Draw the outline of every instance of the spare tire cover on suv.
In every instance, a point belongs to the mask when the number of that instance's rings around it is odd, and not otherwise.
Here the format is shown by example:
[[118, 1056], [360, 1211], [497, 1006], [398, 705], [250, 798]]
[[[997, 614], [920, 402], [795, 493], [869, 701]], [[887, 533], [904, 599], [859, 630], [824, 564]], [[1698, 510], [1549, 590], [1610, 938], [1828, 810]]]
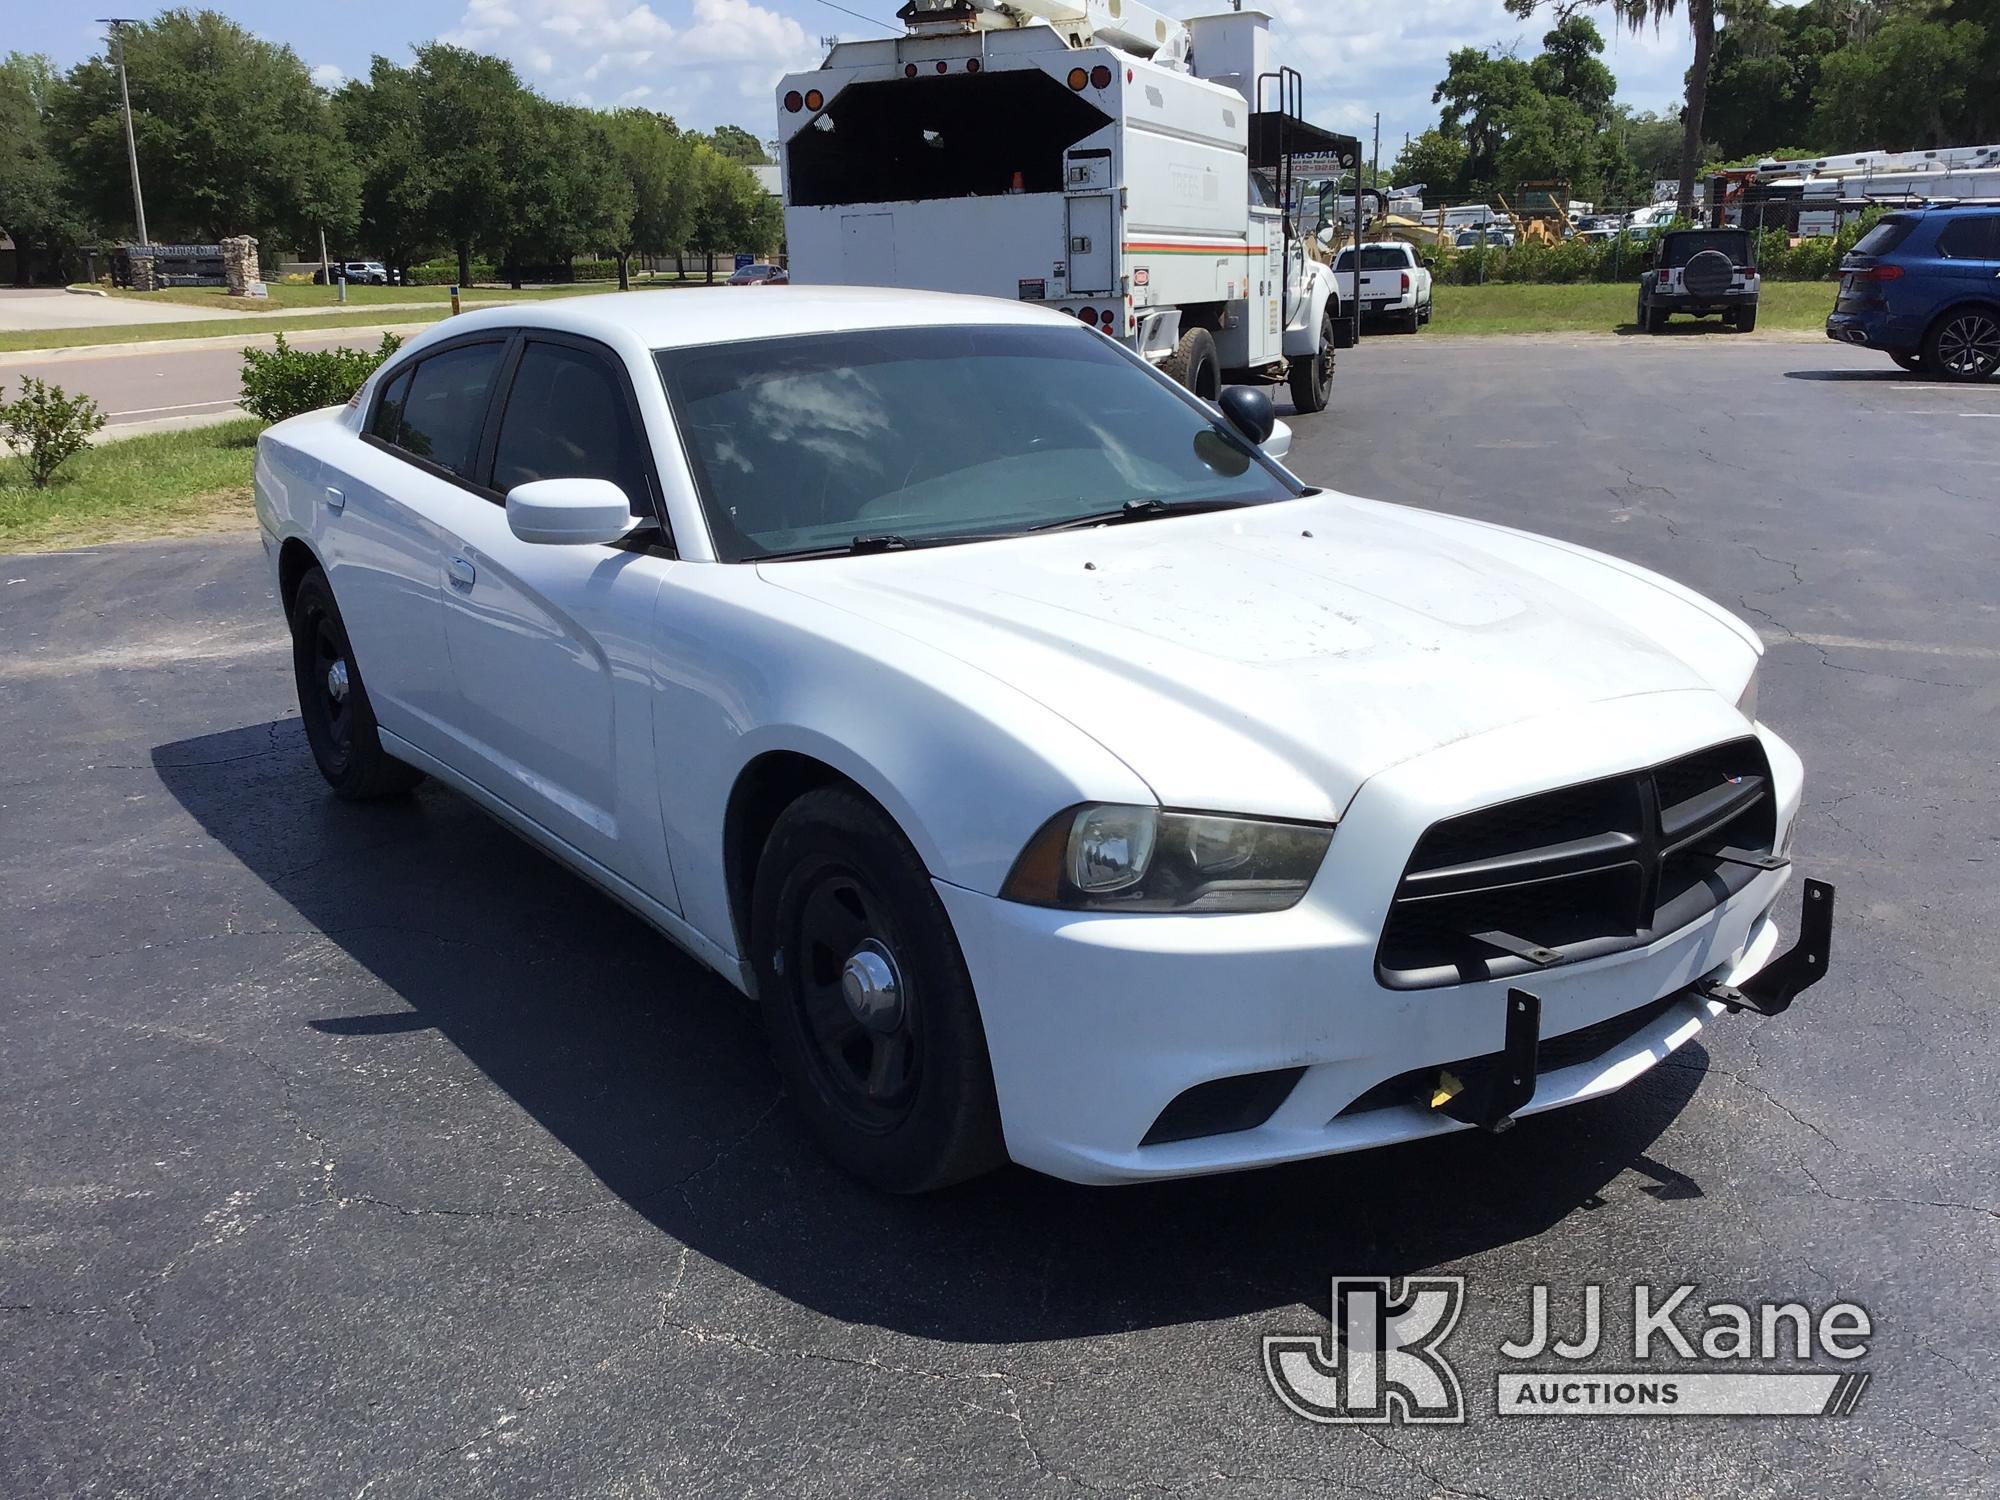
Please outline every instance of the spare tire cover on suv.
[[1730, 257], [1717, 249], [1704, 249], [1691, 258], [1684, 269], [1682, 280], [1687, 291], [1698, 296], [1713, 296], [1727, 291], [1731, 283], [1734, 268]]

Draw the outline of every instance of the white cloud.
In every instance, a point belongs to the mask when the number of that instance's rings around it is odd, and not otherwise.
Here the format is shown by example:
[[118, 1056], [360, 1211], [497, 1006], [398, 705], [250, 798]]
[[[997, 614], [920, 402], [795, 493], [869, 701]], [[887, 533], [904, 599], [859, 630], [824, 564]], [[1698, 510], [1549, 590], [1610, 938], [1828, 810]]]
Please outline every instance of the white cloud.
[[[1259, 0], [1259, 7], [1272, 14], [1273, 60], [1297, 67], [1303, 76], [1307, 115], [1315, 121], [1361, 135], [1366, 146], [1380, 110], [1384, 164], [1400, 149], [1404, 133], [1415, 135], [1437, 123], [1431, 93], [1444, 74], [1448, 54], [1461, 47], [1516, 47], [1522, 57], [1533, 56], [1555, 19], [1549, 7], [1525, 20], [1508, 14], [1501, 0]], [[1659, 30], [1628, 31], [1607, 5], [1586, 10], [1606, 38], [1604, 60], [1620, 80], [1619, 98], [1636, 109], [1671, 110], [1677, 107], [1691, 47], [1683, 8]], [[1214, 11], [1215, 0], [1169, 0], [1165, 7], [1180, 16]]]
[[[459, 23], [443, 40], [508, 57], [547, 95], [580, 103], [609, 98], [682, 113], [685, 124], [703, 128], [728, 121], [767, 134], [775, 108], [771, 88], [783, 72], [818, 60], [806, 26], [777, 6], [800, 10], [805, 0], [775, 0], [770, 6], [751, 0], [465, 0]], [[701, 104], [712, 97], [732, 100], [727, 113], [710, 119]]]
[[337, 66], [330, 63], [323, 63], [312, 67], [311, 72], [312, 80], [322, 88], [330, 90], [338, 88], [345, 80], [346, 74]]

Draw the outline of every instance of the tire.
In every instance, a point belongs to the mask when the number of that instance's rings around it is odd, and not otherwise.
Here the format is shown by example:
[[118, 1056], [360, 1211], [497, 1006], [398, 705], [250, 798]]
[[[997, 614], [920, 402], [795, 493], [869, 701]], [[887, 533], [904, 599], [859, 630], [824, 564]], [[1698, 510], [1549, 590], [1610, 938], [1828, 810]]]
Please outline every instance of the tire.
[[1984, 381], [2000, 370], [2000, 309], [1987, 306], [1973, 306], [1950, 310], [1933, 324], [1925, 340], [1922, 355], [1923, 371], [1934, 378], [1959, 382]]
[[1400, 324], [1401, 330], [1406, 334], [1416, 334], [1422, 326], [1422, 313], [1420, 308], [1413, 307], [1404, 316]]
[[[842, 1168], [880, 1190], [906, 1194], [929, 1192], [992, 1170], [1006, 1159], [985, 1037], [974, 991], [947, 914], [920, 859], [892, 821], [864, 797], [842, 786], [808, 792], [781, 814], [762, 852], [753, 890], [751, 930], [760, 1006], [776, 1064], [799, 1111], [824, 1151]], [[894, 984], [868, 993], [864, 958]], [[855, 999], [849, 999], [845, 980], [856, 970]]]
[[1212, 402], [1219, 398], [1221, 387], [1220, 367], [1213, 336], [1208, 329], [1196, 327], [1184, 332], [1173, 354], [1161, 362], [1160, 369], [1197, 396]]
[[1906, 371], [1916, 374], [1923, 374], [1926, 368], [1921, 354], [1891, 352], [1889, 356], [1893, 362]]
[[1755, 304], [1738, 308], [1733, 319], [1735, 329], [1740, 333], [1751, 333], [1756, 329], [1758, 311]]
[[381, 745], [377, 724], [331, 589], [323, 572], [315, 567], [300, 582], [291, 610], [294, 670], [302, 721], [317, 768], [338, 797], [354, 802], [405, 794], [424, 780], [423, 772], [389, 755]]
[[1690, 296], [1697, 299], [1709, 299], [1718, 298], [1729, 289], [1734, 276], [1734, 267], [1730, 256], [1718, 250], [1706, 249], [1691, 257], [1681, 272], [1682, 284]]
[[1434, 305], [1432, 301], [1426, 301], [1421, 308], [1421, 325], [1428, 326], [1431, 322], [1433, 317]]
[[1320, 327], [1318, 352], [1311, 359], [1291, 363], [1289, 385], [1295, 412], [1302, 414], [1317, 413], [1324, 410], [1330, 401], [1336, 366], [1337, 324], [1330, 305], [1323, 313]]

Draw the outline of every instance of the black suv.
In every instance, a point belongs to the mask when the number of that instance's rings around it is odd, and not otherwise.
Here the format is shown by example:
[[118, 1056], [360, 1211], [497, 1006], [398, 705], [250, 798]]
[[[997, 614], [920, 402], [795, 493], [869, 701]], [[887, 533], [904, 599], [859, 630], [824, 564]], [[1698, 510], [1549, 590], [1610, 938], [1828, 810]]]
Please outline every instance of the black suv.
[[1751, 332], [1756, 325], [1760, 278], [1754, 263], [1751, 234], [1742, 229], [1686, 229], [1667, 232], [1658, 244], [1654, 268], [1641, 275], [1636, 322], [1645, 333], [1659, 333], [1673, 313], [1700, 315], [1721, 313], [1726, 323], [1741, 332]]

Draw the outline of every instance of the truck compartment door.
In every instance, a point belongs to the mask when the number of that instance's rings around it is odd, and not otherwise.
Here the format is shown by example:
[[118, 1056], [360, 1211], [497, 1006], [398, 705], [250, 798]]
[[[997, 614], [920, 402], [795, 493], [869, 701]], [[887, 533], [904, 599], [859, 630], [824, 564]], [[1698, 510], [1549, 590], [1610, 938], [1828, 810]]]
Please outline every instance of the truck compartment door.
[[1115, 290], [1117, 256], [1114, 201], [1109, 194], [1067, 198], [1067, 245], [1068, 291], [1071, 296], [1103, 296]]
[[842, 283], [848, 285], [893, 285], [897, 276], [894, 213], [867, 213], [842, 215]]

